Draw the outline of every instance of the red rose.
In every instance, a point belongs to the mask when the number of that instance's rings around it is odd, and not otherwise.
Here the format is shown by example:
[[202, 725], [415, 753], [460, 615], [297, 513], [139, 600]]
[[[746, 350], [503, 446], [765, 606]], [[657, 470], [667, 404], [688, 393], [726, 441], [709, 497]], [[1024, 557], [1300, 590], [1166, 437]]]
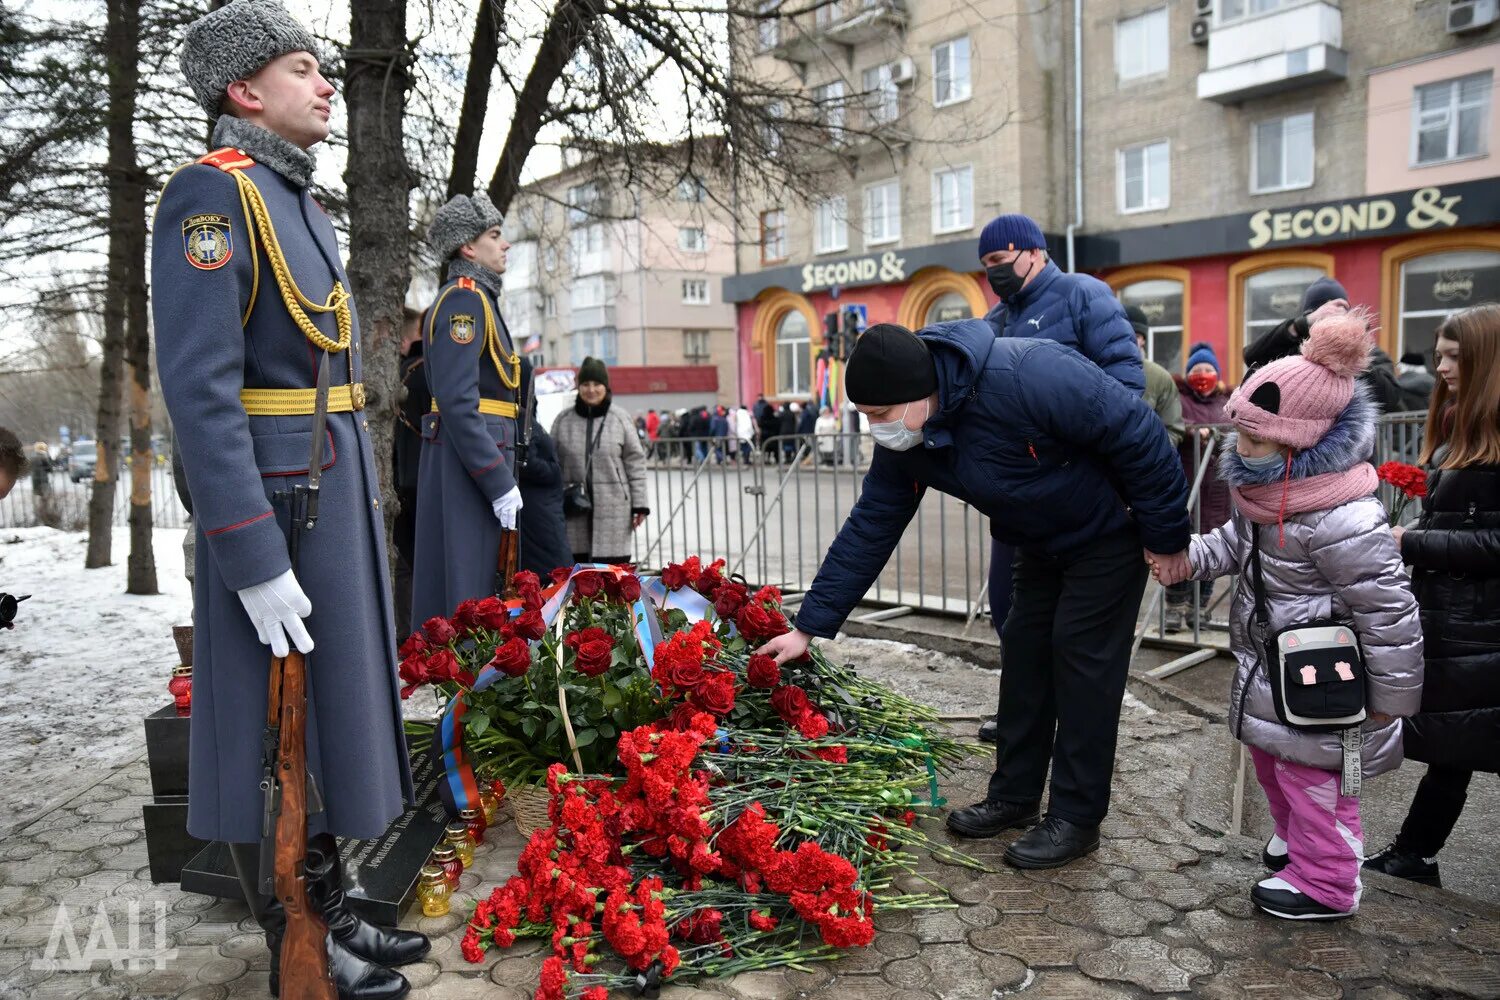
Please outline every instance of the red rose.
[[414, 632], [402, 643], [398, 651], [399, 657], [404, 660], [418, 654], [426, 653], [428, 646], [426, 639], [420, 632]]
[[403, 699], [409, 698], [413, 691], [431, 680], [427, 667], [426, 658], [418, 654], [406, 658], [401, 661], [398, 673], [403, 683], [400, 694]]
[[799, 718], [795, 724], [800, 734], [807, 740], [820, 739], [829, 733], [829, 723], [823, 715], [815, 710], [810, 709]]
[[711, 597], [720, 586], [725, 582], [723, 577], [716, 568], [711, 568], [699, 576], [696, 582], [695, 588], [701, 594]]
[[523, 571], [516, 574], [513, 580], [516, 590], [524, 608], [528, 610], [541, 608], [542, 601], [540, 581], [536, 574], [529, 571]]
[[581, 574], [574, 578], [575, 591], [581, 596], [587, 598], [593, 597], [599, 593], [603, 587], [603, 581], [598, 571], [590, 571]]
[[689, 584], [690, 578], [684, 568], [677, 564], [670, 564], [663, 569], [661, 579], [665, 587], [669, 590], [677, 590]]
[[638, 576], [631, 574], [621, 578], [618, 583], [617, 593], [621, 601], [628, 603], [633, 603], [639, 599], [641, 594], [641, 586]]
[[676, 659], [667, 666], [666, 677], [670, 683], [681, 690], [690, 690], [700, 684], [705, 679], [705, 672], [701, 661], [687, 656]]
[[773, 657], [758, 654], [751, 657], [747, 667], [747, 679], [752, 686], [764, 688], [774, 688], [780, 683], [781, 677], [780, 670]]
[[702, 709], [715, 715], [724, 715], [734, 708], [736, 691], [733, 674], [726, 672], [719, 672], [710, 676], [695, 688], [691, 697]]
[[781, 613], [771, 611], [756, 603], [751, 603], [741, 609], [736, 618], [736, 625], [740, 633], [749, 641], [759, 642], [771, 639], [788, 631], [787, 623]]
[[717, 591], [714, 596], [714, 605], [715, 613], [722, 619], [732, 619], [744, 606], [748, 598], [747, 590], [744, 585], [733, 583], [725, 583]]
[[670, 727], [678, 732], [685, 732], [691, 729], [695, 718], [700, 710], [694, 705], [683, 701], [674, 708], [668, 719]]
[[450, 650], [444, 649], [437, 652], [428, 658], [426, 665], [427, 672], [430, 679], [435, 682], [451, 681], [457, 679], [460, 668], [458, 659]]
[[579, 672], [590, 677], [600, 676], [608, 670], [612, 661], [613, 639], [607, 636], [602, 639], [594, 639], [578, 645], [575, 665]]
[[434, 616], [426, 621], [423, 625], [423, 630], [431, 644], [437, 646], [445, 646], [456, 638], [457, 632], [449, 621], [439, 616]]
[[570, 633], [564, 638], [564, 645], [575, 650], [585, 643], [595, 641], [609, 639], [609, 635], [604, 629], [597, 627], [590, 627], [582, 630]]
[[474, 616], [477, 625], [488, 630], [497, 632], [501, 631], [509, 620], [509, 612], [498, 598], [490, 596], [479, 600]]
[[459, 604], [451, 620], [456, 632], [460, 634], [466, 633], [473, 629], [477, 623], [476, 613], [479, 605], [479, 600], [470, 598]]
[[805, 691], [796, 685], [784, 685], [773, 690], [770, 698], [772, 707], [787, 724], [793, 725], [810, 710], [810, 703]]
[[548, 628], [540, 612], [536, 610], [527, 610], [513, 620], [512, 627], [514, 634], [528, 640], [540, 640]]
[[526, 673], [531, 665], [531, 649], [524, 639], [512, 638], [498, 647], [489, 665], [512, 677], [517, 677]]
[[561, 585], [567, 581], [572, 574], [572, 567], [557, 567], [550, 571], [549, 575], [555, 584]]

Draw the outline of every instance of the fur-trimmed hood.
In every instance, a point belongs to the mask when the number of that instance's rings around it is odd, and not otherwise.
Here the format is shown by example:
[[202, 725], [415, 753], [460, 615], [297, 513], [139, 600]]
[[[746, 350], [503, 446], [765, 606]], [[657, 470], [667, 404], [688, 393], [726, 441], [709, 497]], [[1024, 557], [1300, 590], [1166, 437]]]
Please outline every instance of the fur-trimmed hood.
[[[1365, 386], [1357, 383], [1352, 397], [1335, 422], [1331, 430], [1312, 447], [1296, 453], [1291, 462], [1290, 479], [1295, 480], [1344, 471], [1369, 460], [1374, 450], [1376, 431], [1376, 409]], [[1238, 431], [1229, 434], [1219, 459], [1220, 476], [1232, 486], [1240, 488], [1272, 484], [1281, 480], [1285, 474], [1285, 467], [1281, 465], [1259, 470], [1248, 467], [1236, 450]]]

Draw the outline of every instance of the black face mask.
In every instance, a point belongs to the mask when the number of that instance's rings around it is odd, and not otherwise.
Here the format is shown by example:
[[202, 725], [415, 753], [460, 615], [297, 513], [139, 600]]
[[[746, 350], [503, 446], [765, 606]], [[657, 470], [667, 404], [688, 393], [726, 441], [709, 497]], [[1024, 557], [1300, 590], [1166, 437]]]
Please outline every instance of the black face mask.
[[1030, 270], [1023, 276], [1015, 271], [1014, 261], [994, 265], [986, 268], [987, 277], [991, 288], [1000, 299], [1005, 300], [1010, 298], [1019, 292], [1023, 287]]

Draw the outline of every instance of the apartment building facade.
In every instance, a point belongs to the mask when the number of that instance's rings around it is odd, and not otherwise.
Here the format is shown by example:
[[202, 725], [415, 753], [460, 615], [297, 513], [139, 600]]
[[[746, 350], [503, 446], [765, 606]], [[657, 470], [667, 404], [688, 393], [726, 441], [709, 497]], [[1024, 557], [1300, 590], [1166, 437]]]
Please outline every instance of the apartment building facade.
[[[1500, 298], [1500, 116], [1494, 112], [1494, 77], [1500, 70], [1500, 27], [1488, 0], [1377, 1], [1352, 12], [1326, 0], [1105, 0], [1078, 8], [1081, 65], [1075, 67], [1075, 8], [914, 0], [892, 7], [852, 0], [833, 17], [868, 18], [871, 8], [891, 10], [885, 32], [864, 34], [853, 48], [813, 48], [825, 61], [794, 66], [809, 85], [852, 66], [868, 101], [884, 81], [861, 70], [884, 59], [908, 59], [913, 142], [889, 169], [905, 197], [896, 236], [884, 250], [877, 238], [890, 234], [860, 173], [845, 191], [853, 255], [824, 240], [830, 215], [818, 205], [787, 207], [782, 215], [749, 219], [763, 245], [740, 253], [740, 275], [726, 283], [725, 296], [736, 301], [744, 372], [775, 396], [801, 395], [800, 364], [818, 372], [822, 317], [843, 302], [857, 302], [868, 322], [893, 321], [913, 326], [981, 312], [993, 302], [973, 252], [979, 226], [1000, 211], [1024, 211], [1038, 219], [1060, 264], [1067, 266], [1064, 230], [1078, 220], [1073, 264], [1106, 280], [1126, 302], [1142, 306], [1152, 323], [1151, 355], [1175, 372], [1196, 340], [1214, 344], [1232, 384], [1240, 379], [1243, 343], [1296, 310], [1304, 287], [1320, 274], [1333, 275], [1380, 317], [1380, 345], [1393, 356], [1431, 351], [1432, 332], [1445, 314], [1470, 303]], [[958, 59], [942, 51], [950, 38], [967, 36], [968, 95], [995, 114], [1009, 114], [1007, 125], [958, 154], [942, 137]], [[783, 63], [839, 29], [837, 19], [795, 31], [795, 47], [759, 26], [756, 67]], [[972, 201], [951, 214], [937, 172], [970, 162]], [[1073, 196], [1081, 187], [1083, 216], [1073, 220]]]
[[722, 280], [733, 271], [732, 221], [709, 196], [708, 180], [687, 175], [666, 195], [623, 183], [609, 164], [590, 163], [574, 166], [529, 185], [517, 198], [504, 224], [512, 247], [504, 280], [504, 313], [515, 341], [539, 367], [575, 367], [587, 356], [597, 356], [611, 366], [615, 394], [631, 396], [631, 407], [676, 407], [731, 400], [735, 383], [734, 311], [720, 296]]

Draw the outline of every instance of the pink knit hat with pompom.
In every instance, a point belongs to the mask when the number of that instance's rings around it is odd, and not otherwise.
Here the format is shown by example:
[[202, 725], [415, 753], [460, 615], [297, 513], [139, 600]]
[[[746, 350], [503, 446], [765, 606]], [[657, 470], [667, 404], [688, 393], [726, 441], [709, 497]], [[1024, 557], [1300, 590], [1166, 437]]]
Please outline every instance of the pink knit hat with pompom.
[[1353, 396], [1355, 377], [1368, 366], [1371, 344], [1366, 310], [1334, 311], [1325, 309], [1323, 318], [1314, 317], [1309, 335], [1301, 348], [1300, 356], [1288, 356], [1257, 369], [1232, 395], [1225, 408], [1225, 416], [1238, 427], [1258, 437], [1302, 450], [1312, 447], [1328, 433]]

